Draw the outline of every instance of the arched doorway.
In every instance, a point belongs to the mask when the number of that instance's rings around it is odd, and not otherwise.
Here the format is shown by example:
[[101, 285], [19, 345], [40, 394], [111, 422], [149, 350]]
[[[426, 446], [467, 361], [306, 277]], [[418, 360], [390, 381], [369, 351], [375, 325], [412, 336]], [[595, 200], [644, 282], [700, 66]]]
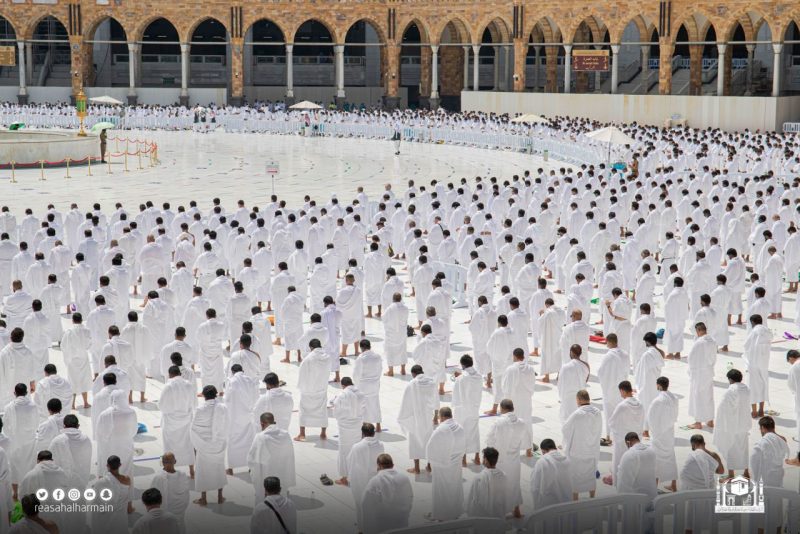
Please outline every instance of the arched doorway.
[[189, 87], [228, 87], [230, 78], [228, 67], [230, 62], [227, 30], [223, 24], [216, 19], [208, 18], [201, 22], [194, 30], [191, 37], [189, 56]]
[[[587, 50], [609, 51], [610, 36], [608, 30], [602, 22], [594, 17], [590, 17], [581, 22], [574, 35], [572, 52], [573, 56], [576, 51]], [[610, 92], [610, 79], [611, 75], [610, 71], [575, 71], [571, 77], [573, 86], [570, 92], [581, 93], [595, 93]]]
[[123, 26], [115, 19], [110, 17], [104, 19], [99, 22], [93, 32], [89, 32], [91, 51], [91, 67], [89, 71], [89, 85], [101, 87], [129, 87], [129, 50], [127, 44], [127, 36]]
[[526, 64], [526, 86], [534, 91], [551, 92], [559, 92], [559, 86], [563, 92], [563, 75], [565, 54], [562, 42], [561, 31], [550, 18], [543, 18], [534, 25], [528, 38], [529, 44], [527, 49]]
[[[400, 75], [399, 86], [406, 88], [408, 95], [408, 107], [417, 108], [421, 106], [422, 86], [422, 72], [421, 63], [423, 44], [429, 42], [427, 37], [416, 22], [411, 22], [405, 29], [402, 35], [400, 56]], [[425, 95], [427, 103], [427, 95], [429, 95], [429, 86], [428, 91]]]
[[181, 52], [179, 35], [174, 25], [165, 18], [158, 18], [149, 24], [143, 32], [141, 50], [141, 61], [137, 63], [137, 67], [141, 69], [139, 78], [141, 87], [181, 87]]
[[244, 91], [249, 101], [265, 101], [280, 100], [286, 93], [287, 80], [285, 36], [281, 28], [271, 20], [261, 19], [254, 23], [246, 32], [244, 40]]
[[[334, 54], [334, 43], [332, 34], [328, 27], [320, 21], [311, 19], [305, 22], [299, 27], [294, 36], [294, 46], [293, 50], [294, 62], [292, 66], [296, 98], [320, 101], [326, 105], [333, 102], [336, 92], [336, 68]], [[316, 87], [316, 90], [303, 90], [298, 87]], [[307, 96], [297, 96], [298, 92], [307, 94]], [[326, 88], [335, 88], [331, 92]]]
[[0, 15], [0, 46], [12, 46], [14, 49], [14, 55], [16, 59], [15, 64], [6, 66], [0, 66], [0, 85], [5, 86], [19, 86], [19, 69], [18, 50], [16, 42], [16, 32], [14, 28], [8, 20]]
[[[378, 28], [372, 22], [362, 19], [352, 24], [345, 35], [344, 62], [344, 83], [348, 90], [348, 101], [345, 108], [377, 105], [381, 102], [383, 90], [382, 85], [383, 76], [382, 71], [382, 56], [384, 52], [382, 45], [385, 41]], [[363, 88], [353, 91], [352, 87]]]
[[[788, 42], [782, 46], [781, 51], [777, 60], [772, 62], [777, 64], [779, 72], [775, 73], [775, 65], [770, 69], [773, 79], [773, 96], [778, 96], [784, 93], [796, 94], [800, 89], [800, 83], [796, 83], [792, 76], [787, 76], [792, 73], [800, 71], [800, 64], [795, 67], [794, 58], [800, 56], [800, 26], [796, 21], [792, 20], [788, 25], [783, 36], [783, 40]], [[778, 80], [777, 85], [774, 81], [774, 76], [778, 76]]]
[[45, 16], [36, 26], [32, 35], [32, 40], [29, 52], [31, 61], [25, 62], [31, 66], [31, 71], [27, 75], [28, 85], [37, 86], [71, 86], [71, 57], [67, 30], [59, 20], [52, 16]]
[[643, 17], [639, 16], [629, 22], [624, 29], [620, 42], [619, 54], [612, 59], [619, 62], [619, 78], [618, 93], [631, 94], [649, 94], [654, 91], [658, 92], [658, 69], [659, 53], [657, 28]]
[[[437, 54], [438, 60], [438, 67], [437, 71], [439, 106], [449, 110], [460, 110], [460, 98], [461, 92], [466, 86], [466, 80], [469, 76], [469, 69], [465, 64], [465, 58], [471, 44], [471, 37], [465, 23], [455, 18], [445, 26], [440, 37], [440, 43]], [[432, 66], [432, 60], [430, 56], [425, 63]], [[437, 102], [433, 102], [430, 106], [436, 106]], [[432, 93], [432, 88], [428, 94]]]

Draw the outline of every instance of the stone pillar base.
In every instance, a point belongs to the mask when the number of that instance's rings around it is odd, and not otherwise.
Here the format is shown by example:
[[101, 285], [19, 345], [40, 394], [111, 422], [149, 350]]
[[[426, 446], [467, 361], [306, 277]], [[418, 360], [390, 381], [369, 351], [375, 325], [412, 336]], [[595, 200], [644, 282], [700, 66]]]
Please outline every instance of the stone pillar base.
[[179, 97], [179, 101], [180, 105], [187, 107], [189, 106], [189, 96], [187, 95], [180, 95]]
[[297, 99], [293, 96], [284, 96], [284, 102], [286, 106], [287, 107], [288, 107], [295, 104]]
[[428, 100], [428, 108], [431, 110], [436, 110], [439, 108], [440, 104], [440, 98], [438, 97], [430, 97]]
[[29, 100], [29, 95], [27, 94], [18, 94], [17, 96], [18, 100], [18, 104], [23, 105], [27, 104]]
[[228, 104], [234, 106], [241, 106], [243, 103], [243, 97], [241, 96], [232, 96], [228, 98]]
[[385, 109], [390, 110], [394, 110], [399, 108], [400, 104], [400, 97], [394, 96], [383, 96], [383, 105]]
[[337, 110], [342, 110], [346, 101], [346, 97], [344, 96], [336, 96], [335, 95], [334, 100]]
[[137, 105], [138, 101], [138, 96], [135, 94], [131, 95], [127, 95], [127, 101], [128, 105], [134, 106]]

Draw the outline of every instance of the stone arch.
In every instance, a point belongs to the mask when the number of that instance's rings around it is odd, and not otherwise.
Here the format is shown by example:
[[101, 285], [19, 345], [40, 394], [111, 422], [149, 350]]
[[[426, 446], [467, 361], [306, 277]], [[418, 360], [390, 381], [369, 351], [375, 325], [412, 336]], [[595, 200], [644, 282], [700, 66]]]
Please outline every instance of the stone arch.
[[386, 68], [386, 48], [380, 45], [386, 44], [386, 31], [372, 17], [363, 17], [353, 21], [345, 28], [340, 28], [343, 37], [345, 61], [347, 66], [345, 84], [358, 86], [373, 87], [381, 86], [384, 79]]
[[224, 28], [226, 35], [226, 41], [229, 30], [225, 23], [218, 17], [208, 15], [204, 15], [195, 19], [187, 26], [182, 33], [179, 28], [179, 34], [181, 37], [181, 42], [187, 43], [191, 42], [195, 31], [203, 24], [209, 21], [212, 21], [219, 24]]
[[123, 17], [113, 16], [106, 13], [102, 13], [89, 21], [84, 27], [83, 33], [84, 39], [93, 39], [94, 36], [99, 26], [105, 22], [111, 20], [116, 21], [122, 28], [125, 34], [127, 40], [130, 40], [132, 34], [133, 28], [131, 28], [127, 20]]
[[379, 42], [386, 44], [388, 41], [387, 32], [385, 27], [370, 16], [361, 16], [350, 21], [345, 25], [340, 28], [340, 33], [346, 42], [348, 32], [358, 23], [363, 21], [367, 24], [374, 30], [378, 37]]
[[492, 34], [493, 41], [509, 43], [512, 39], [510, 26], [507, 20], [502, 16], [495, 14], [486, 19], [478, 26], [478, 30], [473, 34], [481, 37], [487, 28]]
[[174, 27], [180, 39], [180, 33], [178, 29], [178, 25], [168, 17], [159, 14], [155, 14], [146, 18], [136, 26], [132, 32], [128, 33], [128, 38], [132, 41], [140, 42], [143, 38], [145, 30], [154, 22], [160, 19], [163, 19], [168, 22]]
[[7, 25], [12, 31], [14, 35], [15, 39], [20, 39], [24, 36], [20, 33], [20, 29], [24, 31], [24, 26], [20, 22], [15, 20], [11, 15], [7, 14], [0, 13], [0, 19], [5, 20]]
[[430, 37], [432, 34], [429, 26], [422, 19], [416, 18], [412, 18], [404, 20], [397, 27], [402, 29], [398, 34], [400, 37], [401, 44], [403, 37], [412, 25], [415, 25], [420, 35], [420, 42], [428, 43], [431, 42]]
[[459, 40], [451, 42], [468, 43], [476, 43], [477, 35], [474, 40], [470, 33], [469, 26], [461, 18], [456, 16], [451, 18], [443, 23], [441, 26], [434, 30], [432, 43], [436, 43], [440, 42], [445, 31], [451, 31], [451, 37], [454, 37]]
[[[66, 28], [68, 24], [63, 21], [60, 16], [51, 11], [47, 11], [42, 13], [29, 24], [25, 29], [22, 36], [25, 40], [31, 39], [37, 27], [41, 22], [49, 17], [54, 19]], [[18, 37], [21, 36], [17, 33]]]
[[339, 38], [335, 26], [327, 21], [320, 17], [311, 17], [304, 20], [285, 33], [285, 35], [291, 33], [291, 43], [296, 41], [297, 34], [303, 26], [309, 23], [317, 23], [327, 30], [331, 37], [331, 43], [339, 43]]
[[111, 86], [115, 84], [129, 84], [128, 62], [130, 61], [128, 45], [129, 39], [129, 33], [122, 21], [115, 17], [104, 14], [89, 22], [84, 28], [83, 54], [85, 58], [83, 62], [87, 70], [84, 81], [86, 85], [103, 86]]
[[[574, 27], [570, 33], [572, 37], [570, 42], [581, 42], [602, 43], [605, 37], [608, 33], [608, 29], [598, 17], [594, 15], [590, 15], [579, 22]], [[578, 33], [584, 24], [589, 32], [588, 34], [589, 40], [578, 40]]]

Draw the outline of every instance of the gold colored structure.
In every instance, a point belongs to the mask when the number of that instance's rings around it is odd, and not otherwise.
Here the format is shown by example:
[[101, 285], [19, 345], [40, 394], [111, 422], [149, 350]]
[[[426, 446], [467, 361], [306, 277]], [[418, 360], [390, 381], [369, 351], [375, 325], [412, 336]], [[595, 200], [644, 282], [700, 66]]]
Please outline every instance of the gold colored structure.
[[80, 124], [80, 128], [77, 136], [88, 136], [84, 128], [84, 122], [87, 115], [87, 99], [82, 87], [75, 98], [76, 106], [76, 115], [78, 116]]

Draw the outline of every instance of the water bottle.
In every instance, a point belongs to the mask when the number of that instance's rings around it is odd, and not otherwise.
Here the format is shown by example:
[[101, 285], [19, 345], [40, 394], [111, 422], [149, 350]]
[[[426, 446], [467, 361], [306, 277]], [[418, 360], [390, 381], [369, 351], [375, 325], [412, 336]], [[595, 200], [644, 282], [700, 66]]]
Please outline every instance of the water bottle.
[[733, 369], [734, 367], [734, 366], [733, 362], [729, 361], [726, 366], [726, 370], [729, 371]]

